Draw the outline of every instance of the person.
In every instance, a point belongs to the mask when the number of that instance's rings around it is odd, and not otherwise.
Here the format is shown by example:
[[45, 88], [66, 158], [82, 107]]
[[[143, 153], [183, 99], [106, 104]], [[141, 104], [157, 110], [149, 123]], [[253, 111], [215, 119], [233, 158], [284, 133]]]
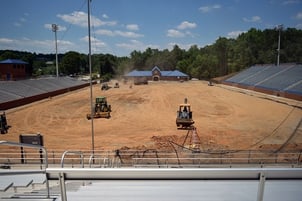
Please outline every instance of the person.
[[189, 114], [188, 116], [188, 111], [186, 106], [185, 106], [182, 112], [182, 118], [188, 118]]

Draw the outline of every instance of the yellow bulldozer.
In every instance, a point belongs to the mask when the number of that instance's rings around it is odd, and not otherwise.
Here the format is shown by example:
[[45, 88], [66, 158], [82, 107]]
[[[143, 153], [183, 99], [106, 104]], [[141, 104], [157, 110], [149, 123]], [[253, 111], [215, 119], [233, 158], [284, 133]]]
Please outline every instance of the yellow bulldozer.
[[106, 97], [102, 96], [101, 97], [97, 97], [95, 101], [95, 105], [94, 110], [92, 116], [91, 114], [87, 114], [87, 118], [88, 120], [92, 118], [110, 118], [111, 107], [112, 106], [108, 104], [107, 101]]
[[191, 105], [187, 103], [187, 98], [185, 98], [184, 103], [179, 105], [179, 108], [177, 112], [176, 123], [178, 129], [187, 129], [191, 127], [194, 123], [192, 116]]

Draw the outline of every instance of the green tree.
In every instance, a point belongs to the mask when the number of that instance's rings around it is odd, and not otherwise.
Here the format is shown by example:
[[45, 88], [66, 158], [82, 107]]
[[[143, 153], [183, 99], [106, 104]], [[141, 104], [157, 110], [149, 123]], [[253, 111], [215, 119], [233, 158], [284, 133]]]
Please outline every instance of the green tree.
[[81, 58], [79, 53], [78, 52], [70, 51], [65, 54], [63, 58], [60, 66], [61, 66], [60, 72], [64, 73], [65, 74], [70, 74], [79, 73], [81, 69]]

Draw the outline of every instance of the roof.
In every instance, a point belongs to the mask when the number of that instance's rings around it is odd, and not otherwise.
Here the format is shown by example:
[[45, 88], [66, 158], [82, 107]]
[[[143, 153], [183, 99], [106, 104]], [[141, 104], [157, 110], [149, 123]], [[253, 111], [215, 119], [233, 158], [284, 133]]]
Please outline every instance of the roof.
[[152, 72], [150, 71], [140, 71], [134, 70], [130, 72], [125, 75], [126, 76], [132, 77], [147, 76], [152, 76]]
[[18, 59], [9, 59], [1, 61], [0, 60], [0, 64], [28, 64], [28, 63]]
[[161, 71], [158, 66], [154, 66], [151, 71], [142, 71], [134, 70], [126, 74], [125, 76], [130, 77], [135, 77], [146, 76], [144, 77], [152, 76], [152, 72], [155, 70], [158, 70], [161, 74], [161, 76], [170, 77], [187, 77], [188, 75], [177, 70], [169, 71]]

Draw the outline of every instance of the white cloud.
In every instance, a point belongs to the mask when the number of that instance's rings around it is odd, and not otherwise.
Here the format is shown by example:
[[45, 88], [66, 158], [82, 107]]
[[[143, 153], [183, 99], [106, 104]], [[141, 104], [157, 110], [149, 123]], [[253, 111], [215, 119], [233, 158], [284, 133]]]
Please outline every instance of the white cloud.
[[130, 24], [126, 25], [126, 27], [128, 30], [135, 31], [139, 30], [139, 26], [136, 24]]
[[213, 11], [215, 9], [220, 9], [221, 7], [221, 5], [217, 4], [213, 4], [215, 5], [209, 5], [200, 7], [199, 10], [203, 13], [207, 13]]
[[19, 20], [22, 22], [26, 22], [28, 20], [26, 19], [23, 17], [22, 16]]
[[106, 19], [110, 18], [109, 17], [107, 14], [103, 14], [102, 17]]
[[[70, 14], [58, 14], [57, 17], [58, 17], [64, 21], [69, 23], [83, 27], [87, 27], [88, 25], [88, 17], [87, 13], [80, 11], [76, 11]], [[98, 18], [94, 16], [91, 16], [91, 25], [97, 27], [105, 25], [112, 26], [116, 25], [116, 22], [114, 21], [103, 21]]]
[[118, 31], [114, 31], [115, 34], [120, 36], [130, 38], [134, 38], [143, 37], [143, 36], [142, 34], [138, 34], [134, 32], [125, 31], [127, 32], [125, 32], [117, 30]]
[[0, 44], [9, 44], [14, 42], [14, 40], [7, 38], [0, 38]]
[[237, 38], [241, 33], [245, 33], [247, 31], [243, 31], [237, 30], [239, 31], [233, 31], [228, 33], [227, 36], [230, 38]]
[[112, 36], [112, 37], [115, 36], [114, 32], [110, 30], [102, 29], [98, 29], [100, 30], [96, 30], [95, 33], [99, 35], [103, 35]]
[[137, 40], [130, 40], [130, 42], [128, 43], [120, 43], [116, 44], [117, 47], [126, 49], [131, 50], [143, 50], [145, 46], [143, 43]]
[[17, 22], [16, 23], [15, 21], [14, 26], [19, 27], [23, 26], [20, 24], [22, 23]]
[[20, 27], [27, 22], [27, 19], [25, 19], [29, 16], [28, 13], [24, 13], [22, 18], [21, 16], [18, 21], [14, 22], [14, 26], [19, 27]]
[[186, 34], [178, 30], [173, 29], [169, 29], [167, 32], [167, 36], [170, 37], [174, 37], [178, 38], [186, 36], [184, 35]]
[[248, 22], [261, 22], [261, 17], [257, 16], [254, 16], [250, 18], [243, 18], [243, 21]]
[[296, 19], [301, 20], [302, 20], [302, 12], [299, 12], [298, 14], [297, 12]]
[[295, 27], [295, 28], [300, 29], [302, 30], [302, 24], [297, 24]]
[[[27, 38], [17, 39], [4, 38], [0, 38], [0, 46], [5, 49], [8, 49], [26, 51], [32, 52], [47, 53], [54, 52], [55, 50], [54, 41], [52, 40], [35, 40]], [[75, 44], [69, 41], [59, 40], [58, 41], [58, 51], [60, 52], [64, 52], [67, 50], [75, 48]]]
[[140, 50], [142, 51], [148, 48], [157, 49], [161, 48], [157, 45], [151, 44], [146, 45], [142, 42], [137, 40], [131, 40], [127, 43], [118, 43], [115, 45], [119, 48], [123, 48], [124, 49], [133, 51], [134, 50]]
[[[104, 42], [94, 37], [90, 37], [91, 40], [91, 45], [93, 49], [93, 51], [97, 51], [99, 49], [97, 48], [102, 48], [107, 47], [107, 44]], [[80, 39], [80, 40], [88, 43], [89, 41], [89, 37], [87, 36], [84, 37]]]
[[197, 24], [196, 23], [192, 23], [187, 21], [183, 21], [180, 25], [177, 26], [178, 29], [183, 30], [183, 29], [196, 28]]
[[123, 31], [117, 30], [113, 31], [104, 29], [100, 29], [96, 31], [95, 32], [95, 33], [101, 35], [105, 35], [113, 37], [116, 36], [120, 36], [128, 38], [136, 38], [143, 37], [144, 35], [133, 32], [127, 31]]

